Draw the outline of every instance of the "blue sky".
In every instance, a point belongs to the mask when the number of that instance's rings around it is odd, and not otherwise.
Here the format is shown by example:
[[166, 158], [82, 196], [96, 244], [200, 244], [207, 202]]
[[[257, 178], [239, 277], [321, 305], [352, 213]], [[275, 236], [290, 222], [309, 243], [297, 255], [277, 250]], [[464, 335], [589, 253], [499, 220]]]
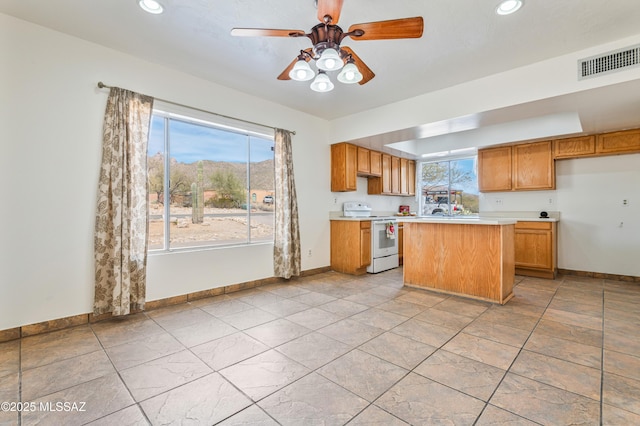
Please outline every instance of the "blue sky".
[[[454, 184], [455, 189], [461, 189], [464, 193], [478, 194], [479, 192], [477, 185], [477, 177], [476, 164], [477, 162], [475, 157], [471, 158], [467, 158], [455, 160], [452, 160], [457, 167], [464, 172], [468, 172], [474, 177], [474, 181], [464, 184]], [[447, 182], [442, 182], [442, 184], [447, 184]]]
[[[247, 136], [171, 119], [170, 124], [170, 156], [180, 162], [189, 164], [201, 160], [236, 162], [247, 162]], [[151, 156], [164, 150], [164, 118], [153, 115], [148, 146], [148, 151]], [[251, 136], [251, 162], [258, 162], [273, 158], [273, 141]]]

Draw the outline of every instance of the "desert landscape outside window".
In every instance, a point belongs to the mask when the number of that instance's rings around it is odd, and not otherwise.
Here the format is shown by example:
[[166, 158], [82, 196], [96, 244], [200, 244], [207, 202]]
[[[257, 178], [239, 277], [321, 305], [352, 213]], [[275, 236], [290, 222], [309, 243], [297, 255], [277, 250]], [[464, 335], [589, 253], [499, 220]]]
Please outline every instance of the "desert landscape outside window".
[[149, 220], [148, 249], [152, 251], [258, 243], [273, 241], [274, 215], [274, 143], [272, 137], [223, 124], [191, 117], [154, 110], [148, 146]]

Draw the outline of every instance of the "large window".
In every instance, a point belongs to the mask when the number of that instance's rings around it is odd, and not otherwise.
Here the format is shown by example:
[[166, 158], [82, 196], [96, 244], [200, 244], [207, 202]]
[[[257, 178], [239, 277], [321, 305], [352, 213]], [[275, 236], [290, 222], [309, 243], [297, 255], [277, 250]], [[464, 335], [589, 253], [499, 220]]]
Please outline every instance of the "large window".
[[163, 250], [243, 244], [273, 241], [274, 215], [274, 143], [272, 135], [248, 130], [241, 125], [196, 111], [191, 115], [171, 113], [154, 108], [148, 147], [148, 168], [150, 215], [148, 243], [149, 250]]
[[420, 208], [423, 215], [477, 215], [479, 211], [479, 194], [477, 178], [477, 157], [474, 157], [442, 161], [422, 162], [419, 182], [420, 190]]

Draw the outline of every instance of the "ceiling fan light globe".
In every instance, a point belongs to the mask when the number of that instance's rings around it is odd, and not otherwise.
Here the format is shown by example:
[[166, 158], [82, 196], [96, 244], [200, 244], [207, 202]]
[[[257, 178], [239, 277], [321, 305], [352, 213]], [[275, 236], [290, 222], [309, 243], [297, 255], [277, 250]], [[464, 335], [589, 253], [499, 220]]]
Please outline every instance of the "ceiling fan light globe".
[[326, 48], [322, 53], [316, 64], [319, 69], [326, 71], [334, 71], [339, 69], [343, 67], [344, 63], [337, 50], [333, 48]]
[[310, 86], [311, 89], [317, 92], [328, 92], [333, 90], [334, 86], [327, 75], [323, 72], [320, 72], [313, 81]]
[[363, 78], [362, 74], [354, 63], [348, 62], [344, 67], [338, 75], [337, 78], [341, 83], [348, 84], [352, 84], [360, 82]]
[[160, 3], [155, 0], [139, 0], [138, 3], [140, 8], [141, 8], [145, 11], [152, 14], [161, 14], [163, 11], [163, 7]]
[[306, 81], [310, 80], [315, 76], [314, 72], [306, 61], [303, 59], [296, 62], [294, 66], [289, 73], [290, 78], [296, 81]]
[[499, 15], [506, 15], [511, 14], [515, 12], [521, 8], [523, 4], [523, 0], [504, 0], [496, 7], [496, 13]]

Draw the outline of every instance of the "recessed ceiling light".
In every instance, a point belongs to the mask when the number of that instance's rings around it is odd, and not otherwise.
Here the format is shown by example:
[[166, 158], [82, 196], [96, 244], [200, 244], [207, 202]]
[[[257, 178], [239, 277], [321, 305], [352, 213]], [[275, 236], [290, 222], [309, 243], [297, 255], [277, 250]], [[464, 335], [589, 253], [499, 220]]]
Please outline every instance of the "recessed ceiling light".
[[163, 11], [163, 6], [158, 2], [154, 0], [139, 0], [138, 3], [141, 8], [145, 11], [152, 14], [161, 14]]
[[496, 9], [496, 13], [500, 15], [506, 15], [511, 14], [515, 12], [521, 8], [523, 4], [523, 0], [504, 0], [498, 5]]

